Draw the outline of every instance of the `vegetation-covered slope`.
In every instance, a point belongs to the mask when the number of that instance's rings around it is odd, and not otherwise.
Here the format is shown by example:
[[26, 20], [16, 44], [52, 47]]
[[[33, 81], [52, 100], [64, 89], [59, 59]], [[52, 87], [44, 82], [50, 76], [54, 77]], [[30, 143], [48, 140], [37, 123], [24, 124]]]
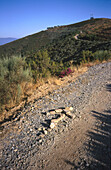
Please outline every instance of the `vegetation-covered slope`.
[[[64, 26], [60, 26], [48, 28], [46, 31], [42, 31], [38, 33], [31, 35], [7, 44], [5, 45], [0, 46], [0, 57], [9, 56], [13, 55], [14, 54], [18, 54], [24, 56], [27, 54], [29, 54], [30, 51], [36, 51], [50, 44], [54, 41], [58, 42], [57, 43], [62, 40], [68, 36], [69, 38], [73, 38], [77, 33], [80, 34], [80, 39], [82, 40], [84, 40], [84, 43], [87, 44], [85, 40], [88, 40], [91, 45], [92, 41], [100, 41], [97, 43], [97, 47], [102, 45], [100, 45], [100, 43], [104, 44], [106, 48], [111, 48], [111, 44], [110, 43], [110, 47], [107, 47], [107, 42], [111, 41], [111, 19], [107, 19], [101, 18], [100, 19], [96, 19], [88, 20], [78, 23]], [[74, 43], [73, 49], [74, 48], [77, 48]], [[79, 40], [80, 44], [82, 42]], [[81, 34], [79, 33], [82, 32]]]

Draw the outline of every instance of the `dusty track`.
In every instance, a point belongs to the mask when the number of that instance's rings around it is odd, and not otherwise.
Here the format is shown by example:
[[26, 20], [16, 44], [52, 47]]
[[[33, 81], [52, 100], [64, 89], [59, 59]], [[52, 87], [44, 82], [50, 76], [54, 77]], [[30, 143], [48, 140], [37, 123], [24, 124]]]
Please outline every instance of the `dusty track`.
[[[41, 169], [48, 170], [59, 170], [80, 169], [88, 170], [86, 169], [99, 170], [111, 170], [111, 63], [109, 62], [91, 67], [87, 72], [77, 78], [77, 80], [73, 82], [69, 82], [69, 84], [54, 91], [50, 94], [34, 101], [31, 105], [26, 106], [20, 114], [19, 118], [9, 124], [4, 125], [3, 133], [1, 135], [0, 158], [0, 168], [4, 170], [6, 169], [21, 170], [19, 169], [37, 170]], [[76, 115], [75, 119], [71, 119], [67, 118], [59, 123], [56, 129], [51, 130], [47, 129], [48, 133], [42, 140], [42, 142], [37, 141], [38, 137], [39, 127], [45, 125], [45, 120], [51, 118], [42, 114], [43, 109], [45, 111], [56, 108], [61, 107], [61, 106], [65, 107], [69, 106], [73, 106], [74, 110], [72, 113]]]
[[62, 170], [77, 169], [89, 169], [110, 170], [111, 166], [111, 89], [104, 89], [100, 92], [93, 95], [89, 103], [81, 113], [81, 118], [78, 118], [73, 124], [70, 131], [68, 131], [64, 134], [60, 138], [56, 140], [51, 150], [48, 150], [48, 153], [41, 157], [41, 158], [36, 164], [33, 168], [34, 169], [38, 168], [48, 170], [52, 169], [54, 170], [58, 169]]

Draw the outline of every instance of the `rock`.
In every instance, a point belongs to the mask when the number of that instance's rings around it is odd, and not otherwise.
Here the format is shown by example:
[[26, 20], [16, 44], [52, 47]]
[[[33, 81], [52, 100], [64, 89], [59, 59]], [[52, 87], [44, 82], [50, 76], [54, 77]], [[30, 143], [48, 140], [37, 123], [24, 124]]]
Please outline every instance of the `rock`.
[[41, 126], [39, 129], [38, 127], [38, 131], [42, 131], [42, 130]]
[[56, 109], [55, 111], [56, 113], [60, 113], [64, 110], [60, 109]]
[[45, 131], [45, 128], [43, 126], [42, 130]]
[[89, 167], [90, 166], [87, 162], [86, 165], [86, 167]]
[[46, 112], [47, 117], [49, 114], [50, 116], [50, 112]]
[[44, 138], [45, 134], [41, 134], [40, 137], [43, 138]]
[[55, 127], [56, 124], [52, 122], [51, 121], [50, 127], [51, 129]]
[[70, 118], [75, 118], [76, 116], [74, 114], [69, 111], [65, 113], [67, 117], [68, 116]]
[[46, 136], [48, 132], [45, 130], [44, 129], [44, 133]]
[[50, 114], [56, 114], [56, 112], [54, 111], [49, 111]]
[[64, 110], [65, 112], [70, 111], [74, 110], [73, 109], [73, 107], [66, 107]]
[[42, 143], [42, 139], [41, 140], [40, 138], [39, 143]]
[[49, 111], [45, 114], [48, 116], [49, 115], [53, 115], [57, 113], [54, 111]]
[[13, 150], [16, 152], [17, 152], [17, 149]]
[[48, 132], [51, 132], [51, 129], [49, 127]]
[[64, 118], [65, 118], [65, 114], [62, 114], [59, 118], [55, 119], [53, 119], [52, 118], [51, 123], [57, 123]]
[[72, 111], [73, 109], [73, 107], [69, 107], [69, 110]]

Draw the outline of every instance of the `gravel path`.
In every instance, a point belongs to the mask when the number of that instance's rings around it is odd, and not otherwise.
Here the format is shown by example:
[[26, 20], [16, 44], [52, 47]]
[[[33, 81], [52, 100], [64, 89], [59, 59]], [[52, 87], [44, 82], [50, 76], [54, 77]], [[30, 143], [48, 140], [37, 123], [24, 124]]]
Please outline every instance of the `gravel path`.
[[[82, 75], [78, 77], [76, 81], [71, 83], [64, 87], [57, 90], [55, 90], [51, 93], [37, 100], [33, 103], [27, 106], [19, 113], [17, 118], [12, 122], [3, 124], [3, 129], [0, 133], [1, 140], [0, 153], [0, 169], [55, 169], [95, 169], [96, 166], [99, 169], [106, 169], [104, 168], [110, 169], [111, 153], [111, 87], [111, 62], [102, 64], [90, 67], [88, 71]], [[47, 115], [44, 113], [49, 111], [47, 110], [70, 107], [72, 106], [74, 108], [73, 113], [75, 115], [74, 119], [67, 117], [59, 123], [54, 129], [50, 130], [49, 125], [49, 121], [55, 115]], [[102, 153], [108, 155], [103, 161], [99, 153], [100, 160], [98, 160], [98, 152], [96, 153], [100, 148]], [[60, 155], [67, 156], [68, 159], [64, 158], [64, 160], [61, 164], [61, 159], [57, 159], [59, 151], [61, 154]], [[107, 142], [108, 140], [107, 147], [104, 141], [101, 148], [97, 147], [96, 146], [101, 145], [101, 141], [96, 139], [98, 138]], [[70, 154], [72, 149], [75, 154], [75, 158], [70, 155]], [[44, 128], [47, 132], [45, 135], [40, 128]], [[75, 148], [72, 147], [75, 140]], [[67, 148], [72, 148], [68, 150], [70, 151], [68, 152]], [[93, 131], [90, 130], [93, 126]], [[95, 148], [91, 146], [96, 145]], [[69, 153], [69, 157], [67, 154], [64, 153]], [[83, 146], [83, 145], [85, 145], [85, 150]], [[95, 134], [94, 129], [96, 132]]]

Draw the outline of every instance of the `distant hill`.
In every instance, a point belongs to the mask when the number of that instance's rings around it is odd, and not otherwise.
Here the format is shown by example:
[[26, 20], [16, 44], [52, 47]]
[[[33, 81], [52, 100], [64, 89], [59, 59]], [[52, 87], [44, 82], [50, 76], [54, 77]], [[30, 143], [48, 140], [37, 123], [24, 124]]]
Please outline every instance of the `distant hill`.
[[[32, 50], [33, 52], [43, 48], [47, 48], [50, 53], [50, 55], [54, 55], [52, 56], [58, 59], [61, 52], [62, 57], [69, 57], [68, 55], [68, 51], [72, 49], [72, 56], [76, 55], [73, 49], [75, 49], [76, 53], [78, 53], [82, 50], [90, 50], [95, 51], [96, 49], [99, 50], [107, 50], [111, 49], [111, 19], [103, 18], [97, 18], [95, 19], [91, 19], [74, 24], [68, 25], [51, 27], [47, 28], [47, 30], [31, 35], [25, 37], [17, 40], [13, 42], [0, 46], [0, 57], [10, 56], [16, 54], [22, 55], [23, 56], [27, 56]], [[79, 34], [78, 39], [73, 38], [75, 35]], [[64, 51], [67, 50], [66, 52]]]
[[16, 38], [12, 38], [8, 37], [10, 38], [0, 38], [0, 45], [5, 45], [3, 44], [9, 43], [15, 40], [16, 40]]

